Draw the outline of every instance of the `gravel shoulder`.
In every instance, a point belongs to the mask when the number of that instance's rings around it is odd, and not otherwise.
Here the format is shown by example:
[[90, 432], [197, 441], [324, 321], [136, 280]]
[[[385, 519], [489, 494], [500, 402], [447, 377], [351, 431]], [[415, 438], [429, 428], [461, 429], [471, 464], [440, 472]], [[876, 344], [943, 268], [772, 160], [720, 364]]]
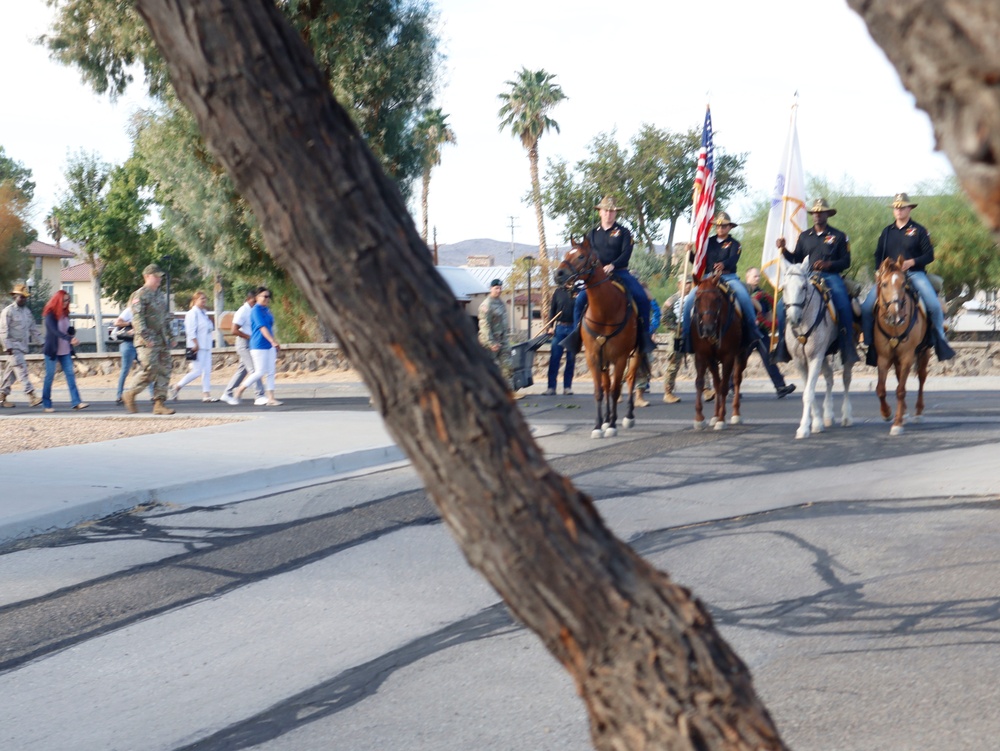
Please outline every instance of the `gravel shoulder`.
[[[163, 418], [101, 415], [85, 416], [86, 412], [76, 412], [68, 409], [66, 405], [57, 405], [64, 408], [52, 414], [43, 414], [38, 407], [26, 414], [26, 409], [2, 410], [3, 429], [0, 433], [0, 454], [4, 454], [107, 441], [149, 434], [191, 429], [229, 423], [241, 418], [199, 418], [174, 416], [167, 419]], [[278, 374], [275, 387], [279, 390], [282, 383], [341, 383], [360, 382], [362, 377], [354, 371], [329, 370], [300, 374]], [[85, 401], [88, 389], [104, 389], [117, 387], [117, 375], [77, 377], [78, 387]], [[24, 397], [17, 384], [10, 398], [18, 404], [24, 404]], [[190, 397], [196, 396], [195, 383], [185, 393]], [[57, 375], [55, 387], [65, 386], [65, 382]], [[222, 384], [213, 387], [213, 392], [217, 395]], [[42, 384], [36, 383], [36, 388], [40, 389]]]

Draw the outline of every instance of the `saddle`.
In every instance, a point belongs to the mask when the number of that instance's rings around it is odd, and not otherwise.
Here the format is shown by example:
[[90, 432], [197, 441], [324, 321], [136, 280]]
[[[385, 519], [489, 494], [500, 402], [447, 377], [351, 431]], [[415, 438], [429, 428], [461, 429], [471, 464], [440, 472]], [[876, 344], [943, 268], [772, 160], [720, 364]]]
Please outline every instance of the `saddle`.
[[741, 307], [731, 286], [727, 280], [720, 279], [717, 285], [719, 289], [727, 298], [729, 302], [731, 311], [735, 311], [735, 315], [742, 321], [743, 315], [742, 307]]

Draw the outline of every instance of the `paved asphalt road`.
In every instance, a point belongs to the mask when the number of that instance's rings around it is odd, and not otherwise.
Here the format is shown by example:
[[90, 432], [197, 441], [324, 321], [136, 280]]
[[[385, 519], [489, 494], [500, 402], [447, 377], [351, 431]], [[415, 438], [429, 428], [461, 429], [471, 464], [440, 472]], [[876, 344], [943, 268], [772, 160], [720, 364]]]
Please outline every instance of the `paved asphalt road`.
[[[79, 749], [584, 749], [589, 748], [585, 716], [568, 678], [463, 561], [410, 468], [396, 468], [217, 507], [157, 507], [21, 542], [0, 553], [0, 749]], [[796, 749], [995, 749], [1000, 727], [996, 675], [1000, 637], [1000, 484], [994, 463], [1000, 438], [1000, 401], [994, 392], [956, 391], [931, 394], [926, 421], [891, 440], [871, 394], [857, 394], [854, 427], [794, 441], [801, 401], [750, 393], [743, 408], [747, 424], [719, 432], [691, 430], [691, 403], [640, 410], [638, 427], [613, 440], [590, 440], [591, 397], [528, 397], [520, 402], [553, 465], [596, 498], [609, 525], [648, 558], [705, 599], [724, 633], [754, 672], [756, 683], [788, 743]], [[287, 400], [284, 409], [368, 410], [366, 398]], [[219, 405], [183, 404], [192, 413], [214, 411]]]

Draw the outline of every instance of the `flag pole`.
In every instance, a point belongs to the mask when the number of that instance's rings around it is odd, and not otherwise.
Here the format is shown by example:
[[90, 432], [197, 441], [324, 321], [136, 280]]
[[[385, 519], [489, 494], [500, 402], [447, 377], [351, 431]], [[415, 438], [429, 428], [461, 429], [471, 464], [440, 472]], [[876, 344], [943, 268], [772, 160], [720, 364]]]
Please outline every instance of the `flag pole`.
[[[701, 190], [699, 182], [695, 180], [693, 191], [692, 208], [692, 216], [691, 229], [689, 237], [689, 241], [685, 249], [683, 273], [679, 283], [679, 294], [682, 300], [681, 307], [681, 314], [678, 318], [675, 339], [679, 339], [682, 335], [683, 331], [683, 310], [684, 288], [688, 274], [688, 269], [695, 231], [695, 213]], [[710, 104], [706, 104], [706, 111], [710, 110]]]
[[[777, 333], [777, 317], [778, 297], [780, 286], [780, 277], [783, 264], [783, 254], [779, 254], [779, 261], [777, 265], [772, 310], [772, 316], [769, 351], [773, 352], [776, 348], [778, 338]], [[792, 142], [790, 139], [785, 170], [785, 179], [783, 188], [781, 220], [779, 226], [779, 231], [784, 238], [785, 222], [787, 217], [788, 189], [793, 150]], [[795, 92], [791, 113], [789, 134], [790, 138], [795, 132], [797, 119], [798, 93]], [[770, 281], [766, 274], [764, 278]]]

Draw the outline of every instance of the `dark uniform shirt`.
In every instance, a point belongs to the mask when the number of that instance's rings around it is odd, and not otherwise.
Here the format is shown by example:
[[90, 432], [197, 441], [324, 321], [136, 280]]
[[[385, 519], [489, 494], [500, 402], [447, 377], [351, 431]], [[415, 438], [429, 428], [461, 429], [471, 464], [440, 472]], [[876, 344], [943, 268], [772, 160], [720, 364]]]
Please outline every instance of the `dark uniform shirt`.
[[881, 233], [875, 254], [875, 269], [878, 270], [885, 258], [892, 258], [900, 262], [911, 259], [915, 262], [912, 271], [924, 271], [925, 267], [934, 260], [934, 253], [929, 234], [925, 228], [911, 220], [903, 228], [898, 228], [895, 223], [889, 225]]
[[849, 268], [851, 260], [849, 240], [846, 234], [828, 225], [824, 233], [819, 235], [813, 227], [800, 234], [793, 253], [789, 253], [786, 248], [783, 252], [784, 257], [792, 263], [800, 263], [808, 258], [808, 270], [813, 270], [816, 261], [826, 261], [831, 265], [821, 270], [828, 273], [841, 273]]
[[629, 230], [616, 222], [607, 231], [599, 226], [590, 232], [589, 239], [591, 246], [598, 254], [602, 265], [613, 264], [616, 269], [627, 269], [633, 248], [633, 241]]
[[574, 318], [574, 299], [571, 293], [564, 287], [557, 287], [552, 297], [549, 315], [549, 319], [555, 318], [553, 324], [572, 325]]
[[724, 269], [723, 273], [732, 274], [737, 273], [737, 266], [741, 252], [741, 244], [730, 236], [721, 242], [716, 234], [708, 239], [706, 251], [706, 274], [712, 274], [716, 263], [721, 263]]

